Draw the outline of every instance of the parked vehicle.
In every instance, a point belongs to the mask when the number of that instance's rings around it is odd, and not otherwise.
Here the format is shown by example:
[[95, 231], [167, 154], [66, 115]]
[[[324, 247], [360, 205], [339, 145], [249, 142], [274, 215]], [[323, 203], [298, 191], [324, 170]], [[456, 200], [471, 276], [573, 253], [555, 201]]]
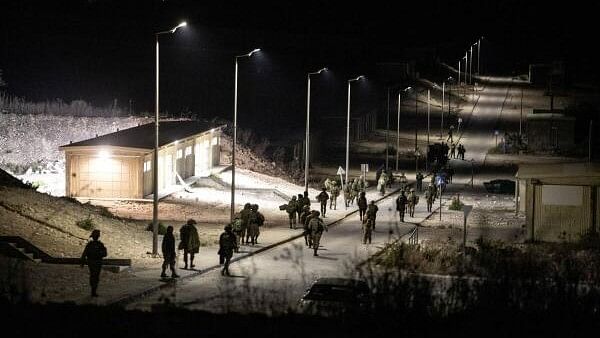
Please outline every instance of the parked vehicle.
[[513, 194], [514, 196], [515, 190], [515, 181], [504, 179], [498, 179], [487, 182], [484, 182], [484, 186], [489, 193], [504, 194]]
[[368, 312], [370, 308], [370, 291], [366, 282], [354, 279], [340, 278], [319, 278], [309, 288], [299, 301], [299, 311], [304, 314], [327, 316], [362, 314]]

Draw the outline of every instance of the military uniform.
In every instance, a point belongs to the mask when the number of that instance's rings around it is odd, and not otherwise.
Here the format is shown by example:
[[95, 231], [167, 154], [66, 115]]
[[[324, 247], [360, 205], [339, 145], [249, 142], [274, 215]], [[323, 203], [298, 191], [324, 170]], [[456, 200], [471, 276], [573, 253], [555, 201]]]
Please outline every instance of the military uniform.
[[374, 221], [371, 219], [367, 219], [367, 220], [363, 222], [363, 244], [367, 244], [367, 240], [369, 244], [371, 244], [371, 240], [373, 227]]
[[373, 230], [375, 230], [376, 222], [376, 216], [378, 211], [378, 207], [372, 200], [368, 207], [367, 214], [366, 212], [367, 218], [367, 219], [371, 219], [372, 221]]
[[317, 210], [312, 217], [309, 222], [309, 228], [311, 232], [312, 238], [312, 245], [314, 252], [313, 256], [318, 256], [317, 252], [319, 247], [322, 234], [324, 230], [327, 231], [326, 225], [325, 225], [318, 215], [320, 214]]
[[334, 181], [331, 191], [330, 203], [329, 208], [332, 209], [332, 204], [335, 211], [337, 208], [337, 199], [340, 193], [340, 188], [338, 184]]
[[184, 253], [184, 269], [188, 269], [188, 254], [189, 256], [190, 268], [196, 267], [193, 263], [194, 259], [194, 255], [199, 252], [200, 242], [198, 233], [196, 227], [193, 225], [197, 223], [193, 219], [189, 219], [185, 225], [180, 228], [180, 242], [179, 249], [183, 249]]
[[309, 228], [308, 229], [308, 224], [310, 220], [311, 212], [310, 210], [306, 205], [303, 210], [299, 220], [303, 226], [304, 231], [303, 236], [304, 234], [305, 244], [310, 247], [312, 242], [312, 241]]
[[361, 194], [357, 202], [359, 210], [359, 216], [361, 221], [363, 221], [364, 220], [367, 209], [368, 206], [366, 197], [364, 192], [361, 192]]
[[432, 211], [432, 207], [434, 199], [432, 191], [433, 190], [427, 189], [425, 193], [425, 195], [427, 206], [427, 211], [430, 212]]
[[422, 173], [420, 172], [418, 172], [416, 176], [416, 183], [418, 191], [422, 191], [422, 184], [424, 177]]
[[237, 240], [235, 234], [234, 234], [230, 225], [227, 225], [224, 232], [220, 235], [219, 242], [219, 249], [218, 253], [220, 257], [220, 264], [223, 264], [224, 266], [221, 272], [222, 275], [230, 276], [229, 270], [229, 264], [234, 252], [237, 248]]
[[296, 217], [298, 205], [296, 198], [296, 196], [293, 196], [291, 200], [288, 203], [286, 211], [288, 213], [289, 219], [289, 223], [290, 229], [292, 228], [296, 229]]
[[248, 244], [245, 240], [251, 214], [252, 214], [251, 205], [250, 203], [246, 203], [243, 210], [240, 213], [241, 225], [241, 229], [237, 238], [238, 242], [238, 248], [240, 243], [241, 241], [241, 244]]
[[417, 201], [417, 197], [415, 192], [412, 188], [408, 196], [408, 205], [409, 213], [410, 217], [414, 217], [415, 205], [416, 207]]
[[329, 196], [326, 191], [326, 188], [323, 188], [321, 193], [317, 196], [317, 200], [320, 202], [320, 206], [321, 214], [322, 214], [324, 218], [326, 213], [327, 207], [327, 201], [329, 198]]

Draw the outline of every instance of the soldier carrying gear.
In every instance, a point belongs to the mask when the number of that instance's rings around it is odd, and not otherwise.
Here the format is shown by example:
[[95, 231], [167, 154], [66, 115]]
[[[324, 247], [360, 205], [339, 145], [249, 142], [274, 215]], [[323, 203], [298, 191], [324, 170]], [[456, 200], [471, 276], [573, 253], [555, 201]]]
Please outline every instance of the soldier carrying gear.
[[401, 222], [404, 222], [404, 219], [407, 202], [407, 199], [405, 194], [404, 191], [401, 191], [401, 194], [397, 197], [396, 202], [396, 209], [399, 213]]
[[232, 226], [229, 224], [224, 227], [225, 231], [220, 235], [219, 242], [219, 248], [218, 252], [220, 259], [220, 264], [224, 264], [224, 268], [222, 270], [220, 274], [230, 276], [229, 267], [230, 261], [233, 255], [234, 250], [237, 251], [237, 240], [235, 235], [232, 230]]
[[299, 222], [302, 224], [304, 232], [303, 234], [304, 236], [306, 246], [309, 246], [310, 240], [310, 233], [308, 229], [308, 222], [311, 212], [308, 206], [304, 206], [301, 214], [299, 218]]
[[251, 246], [257, 244], [257, 239], [260, 233], [259, 227], [263, 225], [265, 219], [263, 215], [258, 211], [259, 207], [256, 203], [251, 206], [251, 213], [249, 219], [249, 223], [246, 240], [246, 243], [250, 242]]
[[452, 142], [450, 148], [450, 158], [455, 158], [456, 156], [456, 144]]
[[368, 207], [367, 200], [365, 194], [365, 192], [361, 192], [360, 195], [360, 196], [357, 202], [359, 209], [359, 216], [361, 221], [364, 221], [366, 212]]
[[312, 247], [312, 235], [310, 227], [310, 222], [313, 217], [315, 217], [316, 213], [318, 213], [318, 211], [314, 210], [310, 210], [307, 215], [305, 219], [304, 226], [304, 233], [305, 241], [306, 245], [310, 248]]
[[190, 260], [190, 268], [194, 268], [195, 266], [193, 263], [194, 255], [199, 252], [200, 243], [199, 238], [198, 232], [195, 226], [196, 222], [194, 219], [188, 219], [187, 223], [180, 228], [180, 243], [178, 248], [184, 250], [184, 269], [188, 269], [188, 253]]
[[326, 226], [320, 217], [320, 211], [315, 211], [309, 222], [309, 227], [312, 237], [312, 245], [314, 252], [313, 256], [318, 256], [317, 252], [320, 244], [320, 241], [323, 231], [328, 231]]
[[353, 204], [355, 199], [359, 196], [360, 190], [359, 178], [355, 178], [352, 183], [351, 199], [351, 203]]
[[240, 240], [242, 236], [242, 227], [243, 229], [242, 223], [243, 223], [241, 218], [239, 214], [236, 214], [234, 219], [232, 223], [231, 224], [233, 233], [235, 234], [236, 238], [236, 244], [235, 253], [239, 252]]
[[166, 230], [166, 233], [163, 237], [161, 248], [162, 249], [163, 257], [162, 271], [160, 277], [165, 278], [167, 277], [166, 273], [166, 268], [169, 267], [171, 271], [171, 278], [178, 278], [175, 268], [176, 261], [175, 238], [173, 234], [173, 226], [169, 225]]
[[399, 178], [399, 181], [401, 189], [403, 189], [405, 188], [408, 181], [406, 177], [404, 172], [402, 172]]
[[337, 208], [337, 199], [340, 194], [340, 187], [338, 183], [334, 180], [332, 183], [331, 193], [329, 209], [332, 209], [332, 204], [335, 211]]
[[375, 203], [374, 201], [371, 201], [368, 207], [367, 214], [366, 212], [367, 218], [372, 220], [373, 230], [375, 230], [376, 222], [376, 216], [378, 211], [378, 207]]
[[321, 193], [317, 196], [317, 200], [320, 202], [321, 212], [323, 215], [323, 217], [327, 217], [325, 215], [327, 208], [327, 200], [329, 199], [329, 195], [327, 194], [326, 189], [327, 188], [323, 187]]
[[290, 229], [294, 228], [295, 230], [296, 226], [296, 217], [298, 205], [297, 206], [298, 203], [296, 199], [296, 196], [292, 196], [292, 198], [288, 203], [286, 210], [287, 214], [288, 212]]
[[371, 240], [373, 227], [374, 221], [371, 219], [367, 219], [362, 223], [363, 225], [363, 244], [367, 244], [367, 240], [369, 244], [371, 244]]
[[349, 182], [344, 188], [344, 194], [345, 204], [346, 208], [349, 207], [352, 200], [352, 196], [351, 185]]
[[311, 205], [311, 202], [308, 196], [308, 191], [304, 191], [304, 195], [302, 201], [303, 201], [303, 205], [307, 205], [310, 209]]
[[241, 230], [239, 233], [238, 242], [241, 242], [241, 244], [247, 244], [247, 242], [245, 242], [246, 235], [248, 228], [249, 223], [249, 219], [252, 213], [251, 207], [251, 203], [246, 203], [243, 209], [240, 213], [241, 225]]
[[107, 256], [107, 250], [103, 243], [99, 240], [100, 230], [92, 230], [91, 236], [92, 240], [88, 242], [81, 256], [81, 268], [87, 263], [89, 270], [89, 281], [91, 288], [91, 297], [98, 297], [97, 291], [102, 263], [102, 259]]
[[381, 193], [379, 194], [384, 195], [385, 193], [385, 188], [388, 181], [388, 176], [386, 172], [384, 170], [381, 175], [378, 181], [377, 190]]
[[410, 217], [414, 217], [414, 213], [416, 204], [418, 204], [418, 197], [415, 192], [414, 188], [411, 188], [408, 197], [408, 205], [409, 213]]

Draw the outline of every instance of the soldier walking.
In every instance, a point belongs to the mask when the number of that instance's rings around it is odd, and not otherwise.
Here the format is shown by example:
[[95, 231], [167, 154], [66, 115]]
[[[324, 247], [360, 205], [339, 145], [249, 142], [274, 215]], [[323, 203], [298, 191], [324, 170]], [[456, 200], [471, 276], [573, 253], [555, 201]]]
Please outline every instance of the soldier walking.
[[229, 269], [229, 264], [234, 252], [237, 248], [237, 240], [235, 235], [230, 224], [229, 224], [224, 227], [224, 232], [220, 235], [219, 242], [219, 249], [218, 253], [220, 257], [220, 264], [223, 264], [224, 266], [221, 272], [222, 275], [230, 276]]
[[399, 213], [401, 222], [404, 222], [405, 210], [406, 210], [407, 198], [405, 195], [404, 191], [402, 189], [400, 196], [397, 197], [396, 202], [396, 209]]
[[309, 197], [308, 196], [308, 191], [304, 191], [304, 195], [302, 199], [303, 205], [303, 206], [305, 205], [309, 206], [310, 209], [311, 205], [311, 202]]
[[368, 207], [367, 214], [366, 212], [367, 218], [372, 220], [372, 226], [373, 230], [375, 230], [376, 222], [376, 218], [378, 210], [378, 206], [376, 205], [374, 201], [371, 201]]
[[320, 203], [320, 208], [321, 212], [323, 215], [323, 217], [327, 217], [324, 215], [326, 214], [327, 206], [327, 200], [329, 199], [329, 195], [327, 194], [326, 189], [327, 188], [323, 187], [321, 192], [317, 197], [317, 199]]
[[428, 188], [425, 192], [425, 196], [427, 205], [427, 211], [430, 212], [432, 211], [432, 206], [434, 201], [434, 197], [433, 190]]
[[450, 156], [451, 158], [455, 158], [456, 156], [456, 145], [455, 143], [451, 143], [450, 150]]
[[363, 221], [365, 220], [365, 216], [367, 209], [368, 206], [367, 201], [365, 194], [365, 192], [361, 192], [358, 200], [357, 203], [359, 210], [359, 216], [361, 221]]
[[102, 259], [107, 256], [107, 250], [103, 243], [99, 240], [100, 230], [92, 230], [91, 236], [92, 240], [88, 242], [81, 256], [81, 268], [87, 263], [89, 270], [89, 281], [91, 288], [91, 297], [98, 297], [97, 291], [102, 264]]
[[409, 213], [410, 217], [414, 217], [414, 215], [415, 207], [418, 202], [417, 196], [415, 192], [414, 188], [411, 188], [408, 197], [408, 205]]
[[198, 234], [197, 230], [195, 226], [196, 222], [194, 219], [188, 219], [187, 223], [180, 228], [180, 239], [179, 250], [183, 249], [184, 253], [184, 269], [188, 269], [188, 254], [189, 256], [190, 268], [194, 268], [195, 266], [193, 263], [194, 255], [199, 252], [200, 243]]
[[160, 277], [163, 278], [167, 277], [166, 273], [166, 268], [169, 267], [171, 271], [171, 278], [177, 278], [179, 277], [176, 273], [175, 267], [176, 261], [175, 238], [173, 234], [173, 226], [167, 226], [166, 233], [163, 238], [161, 247], [162, 251], [163, 257], [162, 271]]
[[332, 209], [332, 204], [335, 211], [337, 208], [337, 199], [340, 194], [340, 187], [337, 181], [333, 181], [333, 183], [331, 191], [331, 195], [330, 200], [329, 209]]
[[373, 226], [374, 221], [371, 219], [366, 219], [363, 223], [363, 244], [367, 244], [367, 240], [370, 245], [371, 243], [371, 242]]
[[248, 232], [249, 219], [252, 213], [251, 207], [251, 203], [246, 203], [244, 206], [243, 210], [240, 212], [241, 228], [238, 235], [236, 236], [238, 241], [238, 247], [242, 244], [247, 244], [245, 241], [247, 230]]
[[321, 218], [319, 217], [320, 215], [319, 211], [315, 211], [309, 222], [309, 228], [311, 232], [312, 238], [312, 245], [314, 252], [313, 256], [318, 256], [317, 252], [320, 244], [320, 241], [323, 231], [328, 231], [327, 227], [323, 222]]
[[288, 214], [289, 218], [289, 223], [290, 229], [295, 229], [296, 227], [296, 217], [298, 204], [296, 198], [296, 196], [292, 196], [292, 198], [288, 203], [286, 210]]
[[416, 181], [417, 189], [420, 191], [422, 191], [422, 183], [424, 178], [423, 174], [419, 171], [416, 175]]
[[311, 212], [308, 206], [304, 206], [302, 212], [299, 217], [299, 222], [302, 224], [304, 232], [303, 233], [305, 241], [305, 245], [309, 247], [310, 239], [310, 233], [308, 229], [308, 222]]

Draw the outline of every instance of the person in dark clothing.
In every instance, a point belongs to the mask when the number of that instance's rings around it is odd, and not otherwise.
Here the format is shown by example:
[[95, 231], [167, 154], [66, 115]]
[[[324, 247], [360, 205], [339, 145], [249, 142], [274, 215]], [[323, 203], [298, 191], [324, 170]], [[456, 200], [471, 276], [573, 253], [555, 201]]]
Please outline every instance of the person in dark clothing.
[[162, 272], [160, 276], [163, 278], [167, 277], [165, 272], [167, 267], [169, 267], [171, 271], [171, 278], [176, 278], [180, 277], [176, 274], [175, 267], [176, 259], [175, 242], [175, 238], [173, 234], [173, 226], [167, 226], [166, 233], [163, 238], [162, 243], [163, 262], [162, 267]]
[[396, 199], [396, 210], [399, 211], [400, 219], [401, 222], [404, 222], [404, 217], [407, 203], [408, 203], [407, 197], [405, 195], [404, 191], [402, 191], [400, 196]]
[[326, 217], [325, 215], [327, 208], [327, 202], [329, 198], [329, 196], [327, 192], [325, 186], [324, 188], [323, 186], [322, 191], [317, 197], [317, 199], [320, 203], [321, 207], [321, 214], [324, 216], [322, 217]]
[[235, 235], [230, 224], [227, 224], [224, 229], [225, 231], [220, 235], [219, 242], [219, 249], [218, 253], [220, 257], [220, 264], [223, 264], [224, 266], [221, 272], [222, 275], [230, 276], [229, 269], [229, 264], [234, 252], [237, 248], [237, 240]]
[[100, 230], [92, 230], [91, 236], [92, 240], [88, 242], [81, 256], [81, 268], [87, 263], [90, 275], [89, 280], [91, 288], [91, 297], [98, 297], [97, 291], [102, 263], [102, 259], [107, 256], [107, 250], [103, 243], [99, 241]]
[[360, 220], [363, 221], [364, 221], [366, 212], [368, 207], [368, 203], [365, 194], [365, 192], [361, 192], [357, 202], [359, 208], [359, 212]]
[[184, 269], [188, 269], [188, 253], [190, 260], [190, 268], [194, 268], [195, 266], [193, 262], [194, 260], [194, 255], [199, 252], [200, 243], [197, 228], [195, 227], [196, 221], [193, 219], [189, 219], [185, 225], [180, 228], [180, 240], [179, 249], [184, 251]]
[[422, 191], [422, 183], [424, 178], [423, 174], [419, 171], [416, 175], [416, 181], [417, 189], [420, 191]]

